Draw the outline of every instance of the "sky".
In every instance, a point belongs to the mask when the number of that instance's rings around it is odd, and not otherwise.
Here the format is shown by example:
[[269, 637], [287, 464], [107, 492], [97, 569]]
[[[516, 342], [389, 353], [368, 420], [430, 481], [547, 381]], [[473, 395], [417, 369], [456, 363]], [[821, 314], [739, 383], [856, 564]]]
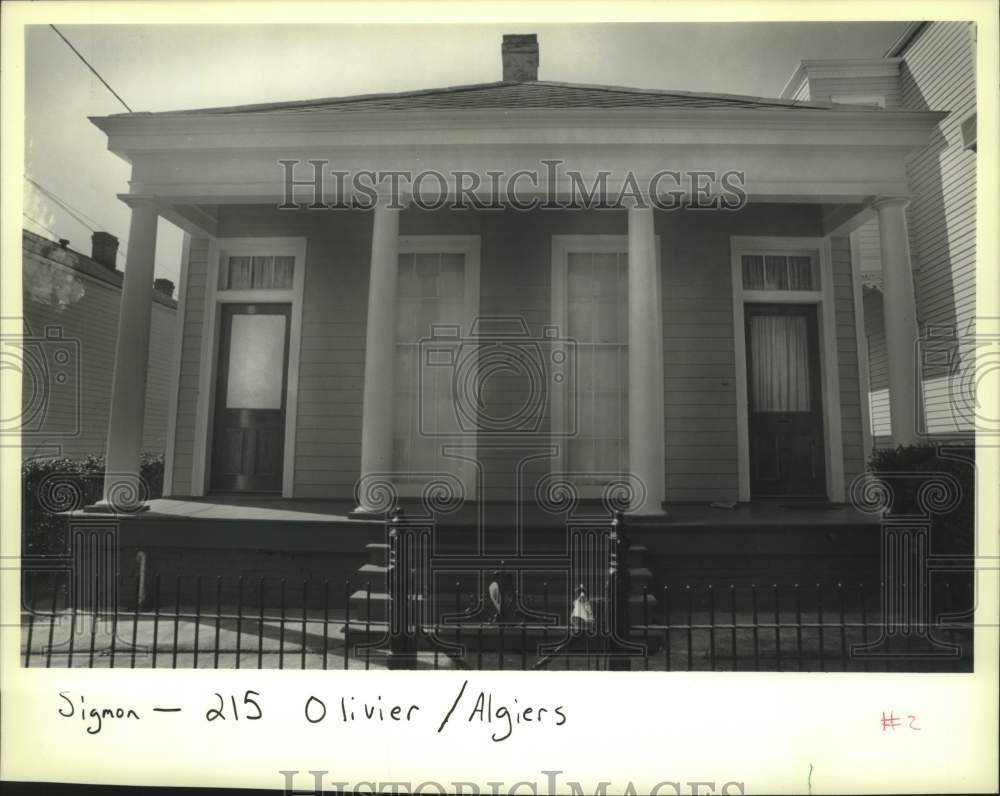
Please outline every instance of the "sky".
[[[538, 33], [541, 80], [776, 97], [799, 62], [804, 59], [881, 57], [905, 27], [905, 22], [874, 23], [700, 23], [520, 25], [161, 25], [59, 26], [62, 32], [134, 111], [156, 111], [418, 89], [500, 80], [500, 44], [503, 33]], [[83, 222], [25, 180], [25, 227], [50, 238], [69, 238], [71, 247], [89, 255], [91, 227], [112, 232], [121, 242], [118, 266], [123, 269], [130, 211], [116, 196], [127, 191], [130, 166], [108, 151], [106, 138], [87, 118], [126, 111], [49, 26], [30, 26], [26, 32], [26, 79], [25, 174], [73, 209]], [[156, 275], [178, 281], [182, 232], [161, 219], [158, 233]]]

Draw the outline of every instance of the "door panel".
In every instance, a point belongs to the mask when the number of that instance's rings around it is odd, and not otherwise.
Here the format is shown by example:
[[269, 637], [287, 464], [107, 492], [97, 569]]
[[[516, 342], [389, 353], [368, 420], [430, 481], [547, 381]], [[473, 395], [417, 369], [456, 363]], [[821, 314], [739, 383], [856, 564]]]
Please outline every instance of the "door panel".
[[823, 446], [823, 414], [819, 364], [818, 329], [815, 305], [780, 305], [746, 304], [746, 329], [751, 483], [751, 497], [756, 498], [779, 497], [825, 497], [825, 460]]
[[214, 425], [211, 487], [212, 491], [263, 492], [281, 492], [282, 484], [290, 310], [289, 304], [227, 304], [222, 307]]

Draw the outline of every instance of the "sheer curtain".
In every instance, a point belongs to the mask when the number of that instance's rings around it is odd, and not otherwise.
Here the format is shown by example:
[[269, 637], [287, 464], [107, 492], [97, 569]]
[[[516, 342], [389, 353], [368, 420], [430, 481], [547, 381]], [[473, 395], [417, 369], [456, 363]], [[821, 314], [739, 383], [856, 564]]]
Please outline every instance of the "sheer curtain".
[[751, 382], [752, 412], [805, 412], [810, 411], [808, 331], [806, 318], [799, 316], [758, 315], [750, 317]]

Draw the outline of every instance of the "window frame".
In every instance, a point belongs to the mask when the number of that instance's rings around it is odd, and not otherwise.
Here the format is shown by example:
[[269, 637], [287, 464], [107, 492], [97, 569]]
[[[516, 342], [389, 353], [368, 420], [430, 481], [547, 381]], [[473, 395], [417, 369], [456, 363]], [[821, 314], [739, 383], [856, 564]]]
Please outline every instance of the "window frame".
[[[213, 437], [214, 414], [221, 318], [220, 305], [227, 303], [289, 303], [291, 307], [287, 379], [282, 484], [282, 498], [294, 497], [295, 456], [305, 274], [307, 266], [307, 239], [303, 237], [215, 237], [210, 239], [207, 260], [203, 335], [200, 355], [199, 388], [196, 409], [191, 487], [191, 496], [204, 496], [208, 493], [211, 473], [211, 445]], [[294, 257], [293, 282], [291, 289], [256, 289], [222, 290], [218, 288], [223, 257], [234, 256], [290, 255]]]
[[[481, 237], [477, 235], [404, 235], [397, 239], [397, 274], [399, 254], [462, 254], [465, 258], [464, 306], [462, 336], [469, 337], [479, 311], [480, 285]], [[477, 482], [481, 481], [481, 466], [478, 460], [478, 434], [462, 434], [452, 443], [446, 442], [446, 437], [434, 438], [442, 444], [446, 453], [462, 460], [464, 464], [457, 474], [463, 485], [467, 500], [474, 496]], [[393, 482], [396, 493], [401, 497], [421, 497], [425, 484]], [[394, 445], [396, 436], [394, 426], [390, 435]], [[394, 472], [395, 462], [390, 458], [389, 469]], [[394, 402], [392, 423], [394, 423], [396, 408]], [[393, 344], [395, 349], [399, 342], [394, 337]]]
[[[730, 236], [731, 280], [733, 296], [734, 349], [736, 369], [737, 448], [738, 466], [738, 501], [751, 501], [749, 449], [749, 404], [745, 322], [745, 305], [752, 303], [817, 304], [827, 497], [832, 501], [839, 502], [845, 499], [842, 423], [831, 244], [829, 237]], [[805, 291], [777, 290], [744, 290], [742, 259], [744, 255], [794, 255], [803, 251], [816, 252], [819, 281], [819, 289]]]

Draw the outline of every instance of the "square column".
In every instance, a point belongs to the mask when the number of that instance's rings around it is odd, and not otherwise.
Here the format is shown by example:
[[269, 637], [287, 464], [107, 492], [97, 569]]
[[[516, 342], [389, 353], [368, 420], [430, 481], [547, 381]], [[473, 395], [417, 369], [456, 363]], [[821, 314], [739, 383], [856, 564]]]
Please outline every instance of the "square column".
[[639, 515], [662, 516], [665, 496], [665, 463], [662, 298], [652, 209], [632, 206], [628, 210], [628, 417], [629, 471], [644, 487], [634, 497], [629, 513]]
[[140, 465], [143, 431], [158, 215], [155, 205], [142, 203], [132, 206], [126, 261], [120, 303], [114, 361], [103, 495], [100, 507], [115, 510], [135, 511], [141, 509], [143, 498], [149, 495], [140, 481]]
[[908, 203], [907, 198], [891, 197], [879, 199], [872, 204], [879, 216], [883, 291], [883, 305], [889, 376], [889, 396], [893, 445], [911, 445], [917, 442], [922, 419], [922, 377], [918, 366], [916, 345], [919, 333], [916, 317], [916, 304], [905, 209]]
[[383, 201], [375, 206], [373, 221], [363, 394], [361, 477], [359, 484], [357, 514], [370, 514], [376, 512], [375, 497], [365, 485], [374, 483], [371, 477], [390, 472], [392, 462], [392, 449], [397, 296], [398, 288], [398, 254], [399, 210]]

